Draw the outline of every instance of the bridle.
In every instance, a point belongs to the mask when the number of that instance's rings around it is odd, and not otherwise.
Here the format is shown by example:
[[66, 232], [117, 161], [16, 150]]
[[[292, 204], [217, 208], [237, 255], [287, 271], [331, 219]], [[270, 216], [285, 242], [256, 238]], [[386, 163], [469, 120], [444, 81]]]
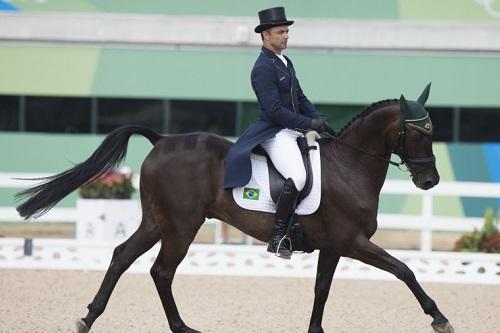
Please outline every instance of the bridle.
[[[336, 141], [352, 149], [374, 158], [388, 163], [397, 167], [403, 171], [409, 171], [412, 177], [419, 173], [426, 165], [435, 163], [436, 160], [434, 155], [427, 157], [417, 157], [413, 158], [409, 156], [406, 144], [406, 134], [407, 126], [412, 127], [427, 135], [432, 135], [432, 124], [431, 124], [428, 111], [424, 117], [416, 119], [405, 119], [403, 112], [401, 112], [399, 125], [398, 138], [394, 147], [390, 152], [396, 154], [401, 158], [399, 162], [383, 157], [351, 144], [345, 141], [341, 140], [330, 127], [327, 132], [327, 137]], [[410, 165], [416, 166], [416, 170], [414, 173]]]
[[[427, 111], [425, 116], [417, 119], [405, 119], [403, 113], [401, 113], [400, 120], [400, 125], [398, 141], [392, 152], [396, 152], [399, 147], [401, 153], [398, 155], [401, 160], [397, 165], [400, 169], [403, 164], [410, 173], [412, 177], [420, 172], [426, 165], [435, 163], [436, 159], [434, 155], [427, 157], [417, 157], [413, 158], [409, 156], [406, 143], [406, 132], [407, 126], [412, 127], [421, 132], [427, 135], [432, 135], [432, 126], [430, 120], [429, 114]], [[414, 174], [410, 165], [415, 165], [417, 170]]]

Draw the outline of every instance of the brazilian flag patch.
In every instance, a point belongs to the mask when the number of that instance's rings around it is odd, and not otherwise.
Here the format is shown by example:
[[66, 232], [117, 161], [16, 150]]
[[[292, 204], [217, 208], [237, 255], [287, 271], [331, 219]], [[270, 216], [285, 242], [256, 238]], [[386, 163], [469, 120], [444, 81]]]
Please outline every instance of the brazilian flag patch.
[[243, 197], [244, 199], [253, 200], [259, 200], [260, 189], [250, 188], [245, 187], [243, 193]]

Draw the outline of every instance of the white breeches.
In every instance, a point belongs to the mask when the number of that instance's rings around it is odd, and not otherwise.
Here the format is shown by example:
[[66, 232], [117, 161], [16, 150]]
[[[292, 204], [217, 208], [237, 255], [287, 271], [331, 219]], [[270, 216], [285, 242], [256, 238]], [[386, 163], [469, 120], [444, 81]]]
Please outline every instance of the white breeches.
[[289, 129], [283, 129], [273, 137], [262, 142], [261, 145], [265, 151], [266, 151], [276, 168], [286, 179], [291, 178], [295, 184], [298, 191], [300, 191], [304, 188], [306, 179], [306, 173], [301, 154], [296, 141], [298, 137], [303, 136], [302, 133]]

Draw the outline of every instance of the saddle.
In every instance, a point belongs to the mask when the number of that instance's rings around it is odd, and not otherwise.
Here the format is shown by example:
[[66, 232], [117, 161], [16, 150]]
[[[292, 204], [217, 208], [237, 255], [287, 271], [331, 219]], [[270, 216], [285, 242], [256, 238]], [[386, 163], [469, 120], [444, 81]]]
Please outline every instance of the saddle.
[[[310, 150], [317, 149], [314, 145], [315, 139], [320, 138], [317, 132], [311, 131], [306, 134], [306, 136], [297, 138], [297, 144], [301, 152], [302, 158], [306, 172], [306, 180], [304, 188], [299, 193], [297, 201], [297, 206], [306, 197], [308, 196], [311, 191], [313, 183], [313, 174], [311, 165], [310, 154], [309, 155]], [[276, 203], [283, 188], [285, 180], [284, 176], [280, 174], [263, 148], [260, 145], [253, 149], [252, 153], [266, 157], [269, 174], [269, 179], [271, 199]]]

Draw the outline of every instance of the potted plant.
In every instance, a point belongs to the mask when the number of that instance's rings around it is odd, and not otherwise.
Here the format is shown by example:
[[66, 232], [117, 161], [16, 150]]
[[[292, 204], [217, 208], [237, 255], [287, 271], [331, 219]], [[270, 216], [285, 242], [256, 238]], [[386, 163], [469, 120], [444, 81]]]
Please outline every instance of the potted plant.
[[132, 195], [136, 190], [133, 185], [133, 176], [129, 168], [124, 167], [120, 170], [112, 169], [102, 174], [97, 176], [79, 189], [79, 194], [80, 198], [77, 201], [77, 215], [76, 238], [82, 240], [100, 240], [102, 241], [123, 240], [127, 238], [135, 231], [139, 224], [140, 220], [140, 209], [138, 201], [131, 199]]
[[79, 190], [79, 194], [81, 198], [90, 199], [130, 199], [135, 190], [135, 189], [132, 183], [132, 174], [128, 168], [125, 168], [120, 171], [116, 169], [112, 169], [98, 176], [84, 185]]
[[500, 253], [500, 234], [497, 226], [498, 222], [498, 216], [500, 213], [495, 216], [492, 208], [486, 210], [485, 217], [485, 222], [481, 230], [474, 230], [473, 232], [464, 235], [456, 241], [454, 251], [467, 252], [477, 252], [496, 253]]

